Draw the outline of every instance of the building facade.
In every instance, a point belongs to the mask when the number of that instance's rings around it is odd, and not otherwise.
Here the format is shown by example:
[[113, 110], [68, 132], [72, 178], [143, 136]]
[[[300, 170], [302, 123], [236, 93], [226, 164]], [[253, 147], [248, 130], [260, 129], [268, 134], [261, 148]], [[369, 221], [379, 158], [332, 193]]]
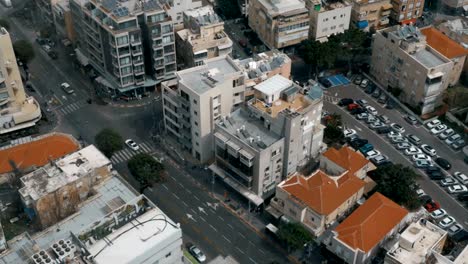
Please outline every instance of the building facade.
[[40, 120], [42, 116], [40, 106], [38, 102], [33, 97], [26, 94], [24, 88], [13, 47], [10, 35], [5, 28], [0, 28], [0, 134], [8, 133], [17, 130], [33, 126]]
[[65, 38], [69, 40], [74, 43], [76, 36], [73, 26], [72, 16], [69, 5], [69, 0], [61, 0], [56, 2], [56, 4], [52, 6], [54, 23], [56, 30], [58, 34], [62, 39]]
[[322, 42], [327, 41], [329, 36], [341, 33], [348, 29], [349, 29], [351, 17], [352, 3], [344, 0], [329, 2], [318, 0], [309, 0], [307, 4], [310, 14], [310, 30], [309, 34], [310, 38]]
[[52, 25], [54, 24], [53, 7], [57, 2], [59, 0], [35, 0], [36, 7], [37, 7], [39, 11], [39, 15], [47, 25]]
[[428, 45], [425, 37], [418, 28], [408, 24], [408, 26], [396, 26], [378, 31], [374, 36], [372, 47], [371, 67], [370, 72], [384, 87], [391, 89], [401, 89], [401, 93], [399, 99], [417, 109], [423, 115], [432, 112], [442, 104], [443, 94], [449, 84], [449, 79], [453, 66], [453, 62]]
[[309, 15], [304, 3], [299, 0], [250, 0], [248, 11], [248, 17], [249, 25], [258, 35], [265, 45], [272, 49], [279, 49], [298, 44], [308, 38], [309, 28]]
[[392, 12], [390, 17], [392, 21], [396, 23], [403, 24], [415, 23], [418, 18], [422, 16], [423, 13], [424, 3], [425, 0], [391, 0], [392, 6], [393, 4]]
[[392, 7], [393, 7], [390, 0], [379, 0], [375, 1], [365, 0], [354, 0], [353, 2], [351, 16], [351, 24], [355, 27], [367, 31], [371, 29], [380, 29], [389, 26], [389, 17], [391, 13]]
[[115, 97], [121, 96], [136, 97], [153, 89], [160, 82], [174, 77], [176, 70], [176, 55], [173, 25], [171, 18], [157, 0], [141, 1], [134, 0], [126, 1], [71, 0], [70, 6], [79, 49], [103, 78], [97, 79], [99, 86], [99, 92], [103, 95]]
[[446, 21], [437, 25], [437, 29], [449, 37], [457, 42], [465, 48], [468, 48], [468, 20], [465, 18], [456, 18], [458, 19], [450, 20]]
[[177, 49], [177, 56], [179, 64], [183, 63], [186, 68], [202, 65], [204, 60], [219, 56], [231, 55], [233, 42], [231, 40], [224, 30], [224, 22], [220, 19], [211, 6], [205, 6], [196, 9], [185, 11], [183, 14], [183, 22], [185, 29], [177, 31], [176, 35], [177, 39], [176, 43]]

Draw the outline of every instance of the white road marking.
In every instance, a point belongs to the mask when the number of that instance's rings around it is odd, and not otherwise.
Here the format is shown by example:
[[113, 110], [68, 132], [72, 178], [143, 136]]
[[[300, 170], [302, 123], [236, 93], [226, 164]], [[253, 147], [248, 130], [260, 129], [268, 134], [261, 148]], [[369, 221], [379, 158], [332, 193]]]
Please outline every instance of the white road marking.
[[230, 224], [226, 224], [232, 229], [234, 229], [234, 227]]
[[196, 211], [191, 208], [190, 210], [195, 214], [196, 214]]
[[243, 254], [245, 254], [240, 248], [236, 247], [237, 250]]
[[162, 185], [164, 189], [165, 188], [167, 190], [169, 190], [167, 186], [166, 185]]
[[200, 201], [200, 200], [196, 195], [194, 196], [193, 196], [196, 200]]
[[246, 239], [246, 237], [241, 233], [238, 234], [243, 238]]
[[201, 216], [199, 216], [201, 220], [202, 219], [205, 223], [207, 221]]
[[223, 238], [230, 243], [232, 243], [226, 236], [222, 235]]
[[360, 127], [356, 126], [355, 125], [355, 129], [359, 131], [363, 131], [362, 130]]
[[181, 199], [174, 193], [172, 193], [175, 198], [179, 200]]
[[263, 254], [265, 254], [265, 252], [261, 249], [258, 250]]
[[189, 194], [193, 194], [192, 193], [190, 190], [186, 189], [186, 190]]
[[217, 229], [210, 224], [209, 225], [216, 233], [217, 231]]
[[182, 202], [183, 204], [188, 207], [187, 203], [183, 201]]
[[196, 222], [196, 221], [191, 214], [186, 214], [188, 219], [192, 220]]
[[200, 212], [205, 214], [208, 215], [204, 209], [205, 208], [199, 207], [198, 208], [198, 209]]
[[220, 216], [217, 217], [222, 221], [224, 221], [224, 219]]
[[249, 257], [249, 261], [250, 260], [254, 263], [258, 263], [256, 261]]

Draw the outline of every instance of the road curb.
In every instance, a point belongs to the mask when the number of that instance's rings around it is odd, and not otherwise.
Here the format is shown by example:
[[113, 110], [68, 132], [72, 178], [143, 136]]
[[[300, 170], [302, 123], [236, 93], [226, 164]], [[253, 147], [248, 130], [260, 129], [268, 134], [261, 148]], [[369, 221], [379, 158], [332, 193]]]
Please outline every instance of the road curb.
[[132, 108], [141, 107], [151, 104], [152, 101], [147, 101], [149, 102], [138, 104], [117, 104], [109, 102], [107, 102], [109, 106], [121, 108]]

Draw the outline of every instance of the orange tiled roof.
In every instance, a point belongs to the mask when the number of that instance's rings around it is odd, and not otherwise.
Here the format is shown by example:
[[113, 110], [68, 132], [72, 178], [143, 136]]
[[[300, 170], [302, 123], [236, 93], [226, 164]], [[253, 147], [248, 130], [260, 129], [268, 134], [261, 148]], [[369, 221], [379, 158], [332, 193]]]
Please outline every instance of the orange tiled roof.
[[421, 29], [421, 33], [425, 35], [428, 45], [430, 46], [446, 57], [450, 59], [456, 58], [462, 56], [468, 55], [468, 50], [438, 30], [433, 27], [428, 27]]
[[302, 175], [297, 174], [285, 181], [280, 187], [293, 196], [304, 203], [310, 208], [323, 215], [328, 215], [336, 209], [348, 199], [362, 188], [363, 188], [366, 183], [353, 175], [346, 173], [337, 183], [322, 171], [319, 170], [307, 178]]
[[361, 206], [357, 209], [334, 230], [338, 233], [338, 239], [355, 249], [359, 249], [365, 252], [367, 252], [373, 248], [408, 214], [408, 211], [380, 193], [375, 193]]
[[10, 172], [13, 170], [10, 163], [12, 161], [21, 169], [25, 169], [35, 165], [36, 166], [42, 166], [49, 162], [50, 159], [54, 160], [76, 151], [79, 149], [78, 143], [68, 136], [59, 134], [54, 134], [37, 140], [11, 147], [0, 151], [0, 174]]
[[325, 153], [324, 151], [323, 156], [327, 158], [341, 167], [347, 170], [354, 175], [357, 171], [370, 162], [363, 156], [359, 153], [352, 150], [351, 148], [345, 146], [338, 150], [334, 148], [329, 148]]

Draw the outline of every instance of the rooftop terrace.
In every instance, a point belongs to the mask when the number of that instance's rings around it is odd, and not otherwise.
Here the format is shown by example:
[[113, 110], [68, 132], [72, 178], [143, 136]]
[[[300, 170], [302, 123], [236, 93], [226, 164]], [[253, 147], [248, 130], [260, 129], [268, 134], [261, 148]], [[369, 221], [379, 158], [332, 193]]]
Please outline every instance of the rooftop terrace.
[[213, 6], [208, 5], [206, 6], [201, 7], [194, 9], [184, 11], [184, 15], [188, 16], [193, 18], [199, 26], [204, 26], [214, 24], [221, 23], [222, 21], [219, 17], [214, 11], [212, 7]]
[[427, 68], [433, 68], [447, 63], [449, 62], [444, 60], [437, 54], [436, 54], [431, 50], [426, 47], [427, 48], [424, 48], [420, 49], [413, 54], [410, 55], [422, 64]]

